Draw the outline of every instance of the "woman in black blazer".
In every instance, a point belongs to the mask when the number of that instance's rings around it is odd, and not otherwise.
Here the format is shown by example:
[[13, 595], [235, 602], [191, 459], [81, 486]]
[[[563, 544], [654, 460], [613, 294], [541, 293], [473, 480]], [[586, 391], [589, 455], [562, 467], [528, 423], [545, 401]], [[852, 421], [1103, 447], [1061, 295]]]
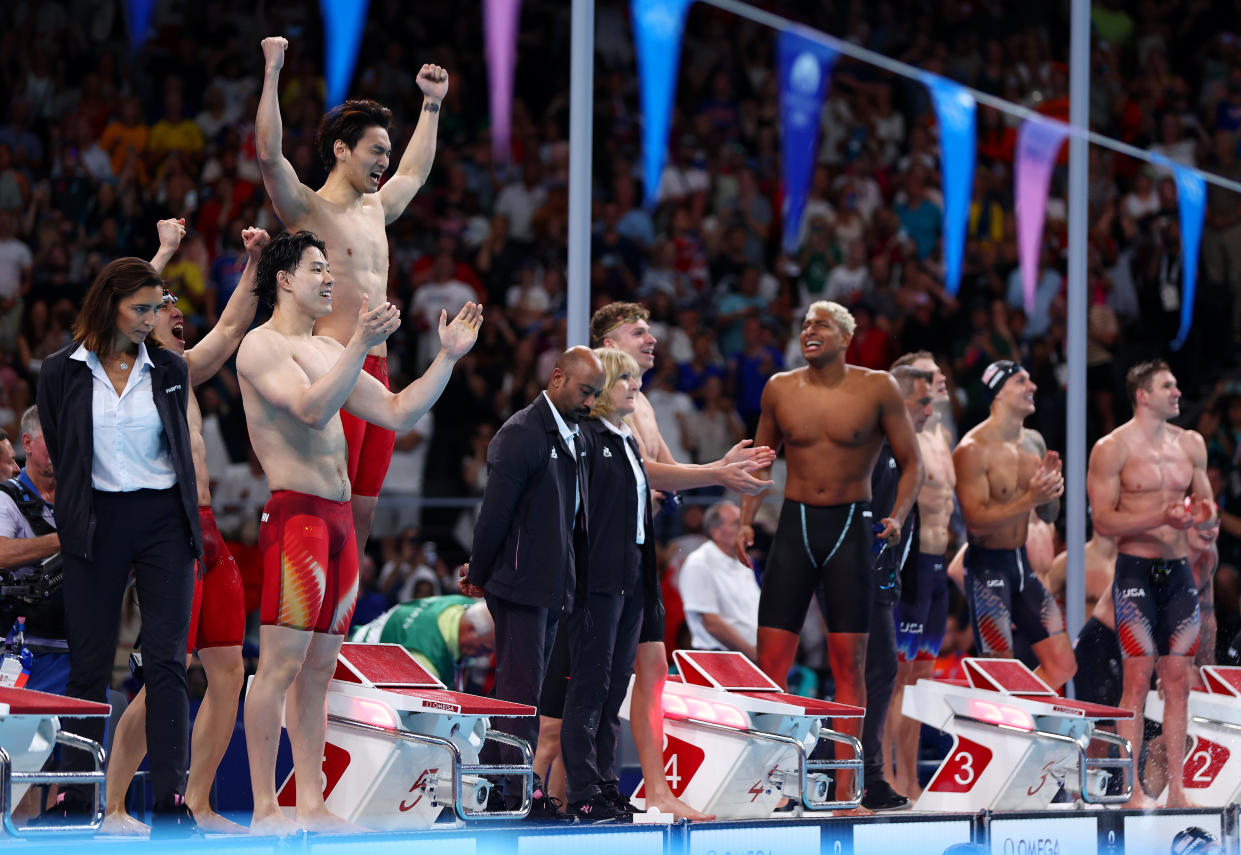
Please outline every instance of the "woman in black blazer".
[[580, 424], [586, 440], [589, 505], [589, 561], [585, 579], [579, 577], [575, 611], [566, 617], [569, 675], [560, 735], [569, 812], [584, 820], [623, 819], [633, 810], [618, 791], [615, 764], [620, 728], [619, 713], [633, 670], [646, 598], [659, 596], [651, 518], [650, 489], [638, 447], [624, 418], [633, 412], [642, 371], [632, 357], [616, 349], [601, 348], [595, 351], [605, 367], [606, 379], [591, 419]]
[[[69, 696], [104, 702], [116, 650], [120, 604], [132, 567], [141, 605], [143, 665], [148, 695], [147, 735], [158, 832], [189, 828], [192, 822], [181, 797], [188, 756], [188, 708], [185, 656], [196, 559], [201, 553], [196, 486], [186, 418], [189, 384], [186, 362], [148, 337], [166, 297], [162, 282], [150, 264], [137, 258], [121, 258], [106, 265], [90, 287], [74, 326], [72, 343], [43, 361], [36, 396], [44, 435], [57, 478], [55, 517], [63, 555], [65, 612], [70, 655]], [[87, 787], [65, 788], [55, 813], [66, 818], [90, 811]], [[97, 719], [68, 719], [64, 728], [103, 744], [104, 723]], [[90, 768], [84, 751], [64, 751], [61, 768], [69, 772]]]

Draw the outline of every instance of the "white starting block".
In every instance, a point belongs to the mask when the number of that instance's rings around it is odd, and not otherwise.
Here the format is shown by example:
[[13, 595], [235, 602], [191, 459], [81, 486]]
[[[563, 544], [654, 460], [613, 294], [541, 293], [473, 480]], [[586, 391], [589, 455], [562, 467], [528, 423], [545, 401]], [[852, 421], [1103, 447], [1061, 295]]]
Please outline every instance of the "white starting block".
[[[489, 717], [523, 717], [537, 714], [533, 707], [448, 690], [399, 644], [344, 643], [327, 696], [328, 717], [322, 777], [327, 808], [345, 819], [373, 829], [422, 829], [434, 823], [445, 807], [451, 807], [460, 821], [523, 818], [530, 810], [533, 779], [532, 754], [526, 741], [489, 729]], [[521, 777], [524, 795], [519, 810], [487, 812], [488, 794], [497, 777]], [[479, 751], [488, 738], [518, 748], [524, 763], [509, 766], [478, 764]], [[278, 803], [291, 818], [296, 806], [295, 776], [291, 771], [278, 792]]]
[[[669, 679], [663, 694], [665, 773], [672, 793], [690, 806], [723, 819], [768, 818], [785, 797], [797, 799], [809, 810], [857, 807], [861, 800], [862, 748], [858, 739], [826, 728], [821, 718], [861, 718], [865, 709], [787, 694], [740, 652], [676, 650], [673, 655], [682, 677]], [[847, 798], [827, 801], [829, 778], [823, 773], [843, 769], [855, 769], [853, 786]], [[812, 760], [807, 756], [823, 738], [849, 746], [853, 759]], [[645, 808], [644, 783], [640, 783], [631, 800]], [[622, 718], [629, 719], [633, 682], [621, 710]]]
[[[1076, 800], [1091, 804], [1121, 803], [1129, 799], [1133, 781], [1133, 757], [1128, 740], [1094, 727], [1097, 721], [1133, 718], [1132, 711], [1063, 698], [1018, 660], [964, 658], [963, 663], [968, 680], [920, 680], [903, 695], [902, 714], [952, 735], [953, 746], [916, 802], [915, 809], [924, 811], [1035, 810], [1046, 808], [1063, 785]], [[1087, 758], [1087, 748], [1093, 741], [1120, 748], [1119, 759]], [[1122, 772], [1122, 795], [1105, 795], [1109, 769]]]
[[[22, 688], [0, 687], [0, 821], [9, 836], [24, 836], [39, 833], [94, 830], [100, 826], [104, 817], [104, 750], [97, 742], [60, 730], [59, 717], [107, 717], [111, 711], [108, 704], [91, 702]], [[31, 785], [72, 784], [96, 784], [93, 815], [86, 823], [49, 827], [15, 827], [11, 815], [13, 806], [19, 802]], [[56, 744], [91, 753], [96, 771], [85, 773], [40, 771]]]
[[[1187, 708], [1187, 734], [1192, 740], [1183, 766], [1183, 784], [1193, 802], [1205, 807], [1225, 806], [1241, 801], [1241, 667], [1217, 666], [1202, 666], [1200, 670], [1204, 685], [1189, 692]], [[1146, 717], [1159, 722], [1163, 720], [1164, 702], [1154, 690], [1148, 693], [1145, 709]], [[1156, 801], [1161, 804], [1166, 802], [1167, 788]]]

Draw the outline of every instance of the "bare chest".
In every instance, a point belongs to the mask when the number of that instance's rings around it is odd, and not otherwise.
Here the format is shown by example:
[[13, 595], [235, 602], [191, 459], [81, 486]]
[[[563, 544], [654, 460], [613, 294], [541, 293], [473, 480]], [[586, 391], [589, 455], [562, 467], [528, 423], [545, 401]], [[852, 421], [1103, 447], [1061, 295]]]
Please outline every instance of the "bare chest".
[[955, 485], [955, 471], [950, 450], [941, 437], [934, 434], [923, 433], [918, 435], [919, 444], [925, 473], [924, 490], [928, 487], [935, 491], [952, 490]]
[[873, 443], [878, 435], [879, 418], [878, 409], [870, 397], [848, 388], [830, 389], [801, 385], [790, 387], [782, 396], [776, 408], [776, 416], [786, 444], [791, 447], [807, 447], [826, 441], [834, 445], [844, 447], [861, 447]]
[[319, 339], [315, 338], [308, 341], [298, 341], [292, 345], [291, 355], [294, 361], [306, 375], [309, 382], [313, 383], [329, 371], [339, 355], [339, 349], [330, 347]]
[[1039, 456], [1010, 443], [995, 443], [988, 449], [987, 474], [991, 498], [1004, 503], [1027, 489], [1040, 464]]
[[1130, 446], [1129, 455], [1120, 474], [1122, 490], [1127, 493], [1183, 494], [1189, 487], [1193, 473], [1192, 461], [1179, 443], [1173, 440], [1165, 440], [1155, 447], [1143, 446]]
[[336, 276], [386, 276], [388, 264], [388, 244], [382, 206], [377, 202], [344, 212], [320, 206], [311, 219], [313, 228], [326, 244], [328, 260]]

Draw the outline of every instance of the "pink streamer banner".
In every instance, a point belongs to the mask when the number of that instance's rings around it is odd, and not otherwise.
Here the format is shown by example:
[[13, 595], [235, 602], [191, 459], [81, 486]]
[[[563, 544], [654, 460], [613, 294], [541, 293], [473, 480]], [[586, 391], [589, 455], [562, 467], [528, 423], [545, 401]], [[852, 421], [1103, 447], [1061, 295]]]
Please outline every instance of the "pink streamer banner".
[[1016, 151], [1015, 180], [1015, 201], [1019, 256], [1026, 313], [1032, 315], [1035, 305], [1035, 295], [1039, 271], [1040, 249], [1051, 176], [1060, 148], [1068, 133], [1068, 127], [1057, 121], [1031, 119], [1024, 122], [1019, 129]]
[[484, 26], [490, 101], [490, 109], [493, 159], [498, 163], [508, 163], [510, 159], [511, 119], [513, 83], [516, 58], [516, 40], [521, 0], [484, 0]]

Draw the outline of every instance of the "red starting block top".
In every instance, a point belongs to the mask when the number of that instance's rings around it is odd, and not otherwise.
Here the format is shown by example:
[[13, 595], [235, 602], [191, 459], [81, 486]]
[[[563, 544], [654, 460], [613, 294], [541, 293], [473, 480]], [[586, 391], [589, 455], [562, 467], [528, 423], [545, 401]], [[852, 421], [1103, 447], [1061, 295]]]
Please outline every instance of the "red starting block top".
[[52, 715], [70, 717], [102, 717], [110, 714], [110, 706], [105, 703], [91, 702], [43, 692], [13, 687], [0, 687], [0, 705], [5, 705], [9, 708], [8, 715]]
[[804, 714], [819, 717], [844, 718], [862, 718], [865, 714], [864, 708], [779, 692], [759, 692], [743, 691], [736, 693], [743, 696], [768, 701], [783, 703], [802, 708]]
[[1037, 676], [1021, 661], [1014, 659], [995, 659], [966, 657], [962, 661], [971, 688], [992, 690], [1007, 695], [1058, 697], [1058, 693]]
[[424, 689], [398, 688], [391, 690], [396, 694], [414, 698], [422, 702], [425, 707], [449, 713], [503, 717], [525, 717], [534, 716], [537, 711], [535, 707], [501, 700], [483, 697], [441, 689]]
[[676, 650], [673, 655], [685, 683], [730, 691], [779, 692], [781, 688], [741, 653], [736, 651], [698, 651]]
[[1227, 695], [1233, 697], [1241, 697], [1241, 667], [1231, 666], [1212, 666], [1208, 665], [1201, 668], [1202, 675], [1209, 692], [1213, 694]]
[[1078, 715], [1084, 718], [1115, 720], [1125, 720], [1134, 718], [1135, 714], [1131, 710], [1058, 697], [1050, 698], [1043, 695], [1014, 694], [1013, 696], [1025, 700], [1034, 701], [1048, 704], [1058, 711]]
[[334, 679], [346, 682], [381, 688], [395, 688], [400, 687], [434, 689], [443, 689], [444, 685], [417, 662], [405, 648], [398, 644], [343, 643], [339, 654]]

